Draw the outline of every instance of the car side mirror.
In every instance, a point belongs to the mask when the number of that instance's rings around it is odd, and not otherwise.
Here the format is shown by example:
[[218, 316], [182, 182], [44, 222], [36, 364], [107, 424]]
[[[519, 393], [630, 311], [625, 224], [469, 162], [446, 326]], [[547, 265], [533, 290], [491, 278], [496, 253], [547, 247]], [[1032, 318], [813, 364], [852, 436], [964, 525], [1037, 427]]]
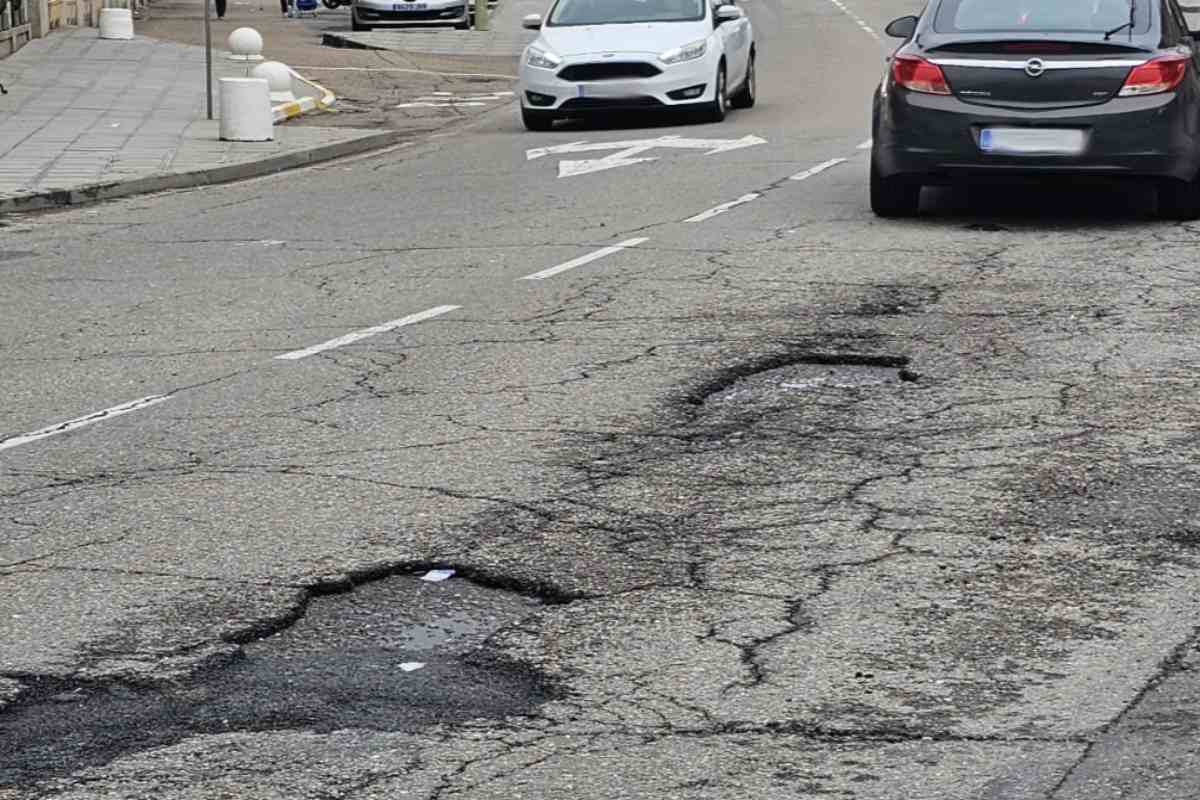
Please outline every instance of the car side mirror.
[[918, 17], [910, 15], [898, 18], [890, 22], [885, 29], [885, 33], [891, 37], [903, 39], [908, 39], [912, 37], [915, 32], [918, 21]]
[[540, 14], [529, 14], [522, 18], [522, 27], [526, 29], [535, 30], [540, 30], [543, 25], [543, 20]]
[[729, 22], [741, 19], [746, 15], [740, 7], [729, 4], [718, 6], [715, 10], [715, 19], [718, 24]]

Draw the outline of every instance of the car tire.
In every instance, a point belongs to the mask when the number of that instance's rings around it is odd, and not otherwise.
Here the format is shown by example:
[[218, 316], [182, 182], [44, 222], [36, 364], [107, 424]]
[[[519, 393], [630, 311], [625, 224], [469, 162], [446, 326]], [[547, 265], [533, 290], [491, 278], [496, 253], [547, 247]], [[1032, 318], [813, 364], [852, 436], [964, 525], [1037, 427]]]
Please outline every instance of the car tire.
[[708, 122], [721, 122], [726, 118], [728, 102], [726, 79], [726, 68], [723, 61], [719, 66], [716, 78], [716, 93], [713, 101], [708, 104], [704, 112], [704, 116]]
[[522, 105], [521, 110], [522, 121], [527, 131], [543, 132], [551, 130], [556, 117], [553, 113], [530, 110]]
[[745, 109], [753, 107], [756, 101], [756, 76], [755, 72], [756, 56], [752, 51], [749, 59], [746, 78], [741, 88], [729, 100], [730, 107], [737, 109]]
[[875, 215], [886, 218], [912, 217], [918, 214], [921, 183], [898, 177], [885, 178], [879, 174], [873, 162], [870, 174], [870, 204]]
[[1158, 210], [1160, 218], [1181, 221], [1191, 221], [1200, 218], [1200, 177], [1189, 181], [1169, 179], [1160, 184], [1158, 188]]

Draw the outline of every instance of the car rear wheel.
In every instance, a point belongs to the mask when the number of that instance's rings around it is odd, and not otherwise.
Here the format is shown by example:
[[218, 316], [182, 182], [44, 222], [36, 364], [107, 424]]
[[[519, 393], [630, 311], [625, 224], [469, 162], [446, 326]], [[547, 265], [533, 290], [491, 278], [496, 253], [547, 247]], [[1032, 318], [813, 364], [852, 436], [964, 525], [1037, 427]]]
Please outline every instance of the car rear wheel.
[[521, 111], [522, 120], [527, 130], [532, 131], [551, 131], [556, 116], [551, 113], [531, 110], [522, 106]]
[[1159, 216], [1165, 219], [1188, 221], [1200, 218], [1200, 177], [1191, 181], [1170, 179], [1166, 180], [1158, 187], [1158, 194]]
[[755, 54], [752, 53], [749, 60], [746, 78], [742, 86], [730, 99], [730, 107], [737, 109], [742, 109], [754, 107], [756, 100]]
[[705, 110], [705, 116], [709, 122], [720, 122], [725, 119], [727, 112], [727, 90], [726, 69], [724, 63], [719, 66], [716, 78], [716, 91], [714, 99]]
[[877, 216], [889, 218], [914, 216], [918, 213], [921, 183], [898, 177], [885, 178], [879, 174], [873, 163], [870, 174], [870, 201], [872, 210]]

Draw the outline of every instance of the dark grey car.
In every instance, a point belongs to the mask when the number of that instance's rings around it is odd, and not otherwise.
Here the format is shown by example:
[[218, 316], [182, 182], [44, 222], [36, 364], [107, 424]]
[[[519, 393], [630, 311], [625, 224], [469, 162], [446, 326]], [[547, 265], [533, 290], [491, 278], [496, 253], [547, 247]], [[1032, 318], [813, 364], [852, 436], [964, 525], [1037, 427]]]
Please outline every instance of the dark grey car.
[[932, 0], [920, 17], [903, 17], [888, 24], [888, 34], [906, 40], [894, 54], [874, 98], [871, 179], [871, 207], [879, 216], [903, 216], [917, 213], [921, 185], [1052, 179], [1149, 180], [1157, 183], [1160, 215], [1177, 219], [1200, 218], [1200, 55], [1177, 0]]

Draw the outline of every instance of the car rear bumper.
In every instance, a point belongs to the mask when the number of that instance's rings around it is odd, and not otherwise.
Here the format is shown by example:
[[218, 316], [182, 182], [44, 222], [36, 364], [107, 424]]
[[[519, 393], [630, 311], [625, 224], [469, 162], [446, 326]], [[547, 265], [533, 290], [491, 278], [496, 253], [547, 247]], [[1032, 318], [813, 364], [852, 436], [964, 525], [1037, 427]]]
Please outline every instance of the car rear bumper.
[[[1107, 180], [1126, 178], [1174, 178], [1191, 181], [1200, 169], [1200, 142], [1197, 138], [1196, 106], [1173, 94], [1113, 99], [1100, 105], [1035, 112], [970, 104], [951, 96], [926, 95], [901, 91], [877, 99], [873, 140], [873, 162], [881, 177], [912, 175], [927, 183], [991, 180], [1010, 181], [1056, 175]], [[1084, 150], [1076, 155], [1004, 155], [985, 152], [980, 145], [980, 131], [998, 127], [1062, 128], [1083, 131]]]

